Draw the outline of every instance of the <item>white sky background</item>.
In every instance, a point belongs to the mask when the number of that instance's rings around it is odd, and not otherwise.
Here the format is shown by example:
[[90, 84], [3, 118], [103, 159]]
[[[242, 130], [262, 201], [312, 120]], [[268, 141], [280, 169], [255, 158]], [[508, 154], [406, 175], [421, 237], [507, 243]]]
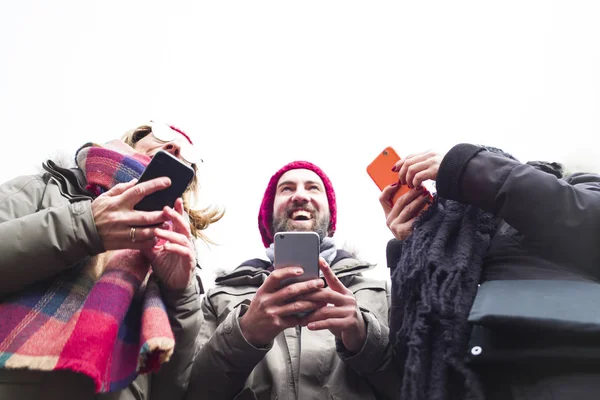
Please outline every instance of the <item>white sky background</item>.
[[433, 148], [444, 151], [458, 142], [482, 143], [502, 148], [522, 159], [548, 159], [580, 163], [600, 171], [600, 3], [596, 1], [431, 1], [411, 2], [389, 1], [132, 1], [0, 0], [0, 114], [3, 155], [0, 159], [0, 181], [37, 170], [41, 162], [58, 150], [71, 154], [86, 141], [105, 142], [150, 119], [163, 120], [190, 132], [204, 158], [202, 205], [218, 203], [227, 207], [226, 217], [207, 231], [220, 245], [210, 249], [199, 245], [206, 274], [213, 268], [232, 269], [242, 261], [264, 254], [257, 226], [257, 212], [268, 179], [282, 165], [295, 159], [306, 159], [320, 165], [332, 179], [338, 196], [338, 243], [350, 242], [362, 258], [379, 264], [373, 274], [386, 278], [385, 245], [390, 237], [377, 198], [379, 193], [364, 168], [388, 144], [402, 155]]

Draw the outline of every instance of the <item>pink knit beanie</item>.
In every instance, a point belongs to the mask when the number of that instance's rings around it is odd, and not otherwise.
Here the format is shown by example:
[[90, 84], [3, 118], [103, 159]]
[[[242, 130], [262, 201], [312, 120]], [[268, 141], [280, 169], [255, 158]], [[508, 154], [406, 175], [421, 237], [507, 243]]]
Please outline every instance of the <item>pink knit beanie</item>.
[[317, 166], [307, 161], [294, 161], [284, 166], [271, 177], [263, 197], [258, 217], [258, 224], [264, 246], [268, 248], [273, 241], [274, 234], [272, 232], [274, 200], [276, 192], [277, 184], [282, 175], [288, 171], [296, 169], [305, 169], [313, 171], [320, 177], [323, 182], [328, 200], [330, 215], [330, 222], [328, 230], [329, 237], [334, 234], [336, 226], [337, 210], [335, 193], [331, 182], [325, 173]]

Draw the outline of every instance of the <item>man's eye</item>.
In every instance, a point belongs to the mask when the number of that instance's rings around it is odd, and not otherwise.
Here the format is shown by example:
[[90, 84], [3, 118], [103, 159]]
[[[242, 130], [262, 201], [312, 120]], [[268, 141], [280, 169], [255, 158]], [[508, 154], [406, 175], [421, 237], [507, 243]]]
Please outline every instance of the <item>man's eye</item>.
[[289, 187], [283, 187], [282, 189], [281, 187], [281, 192], [291, 191], [292, 189]]
[[316, 191], [320, 191], [320, 187], [316, 185], [313, 185], [309, 187], [309, 190]]

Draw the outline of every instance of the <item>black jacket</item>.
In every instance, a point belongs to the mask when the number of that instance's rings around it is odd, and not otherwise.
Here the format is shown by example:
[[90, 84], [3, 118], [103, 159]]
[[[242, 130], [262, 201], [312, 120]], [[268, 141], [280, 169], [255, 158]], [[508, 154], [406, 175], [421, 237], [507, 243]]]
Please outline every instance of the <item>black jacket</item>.
[[[565, 179], [559, 179], [553, 175], [470, 144], [459, 144], [448, 151], [440, 166], [436, 183], [439, 197], [467, 203], [496, 214], [503, 219], [484, 257], [482, 268], [482, 281], [501, 280], [570, 280], [600, 283], [600, 176], [595, 174], [575, 174]], [[596, 398], [600, 392], [600, 358], [590, 364], [572, 362], [566, 363], [558, 357], [527, 365], [518, 359], [503, 365], [474, 366], [481, 375], [490, 398], [507, 399], [554, 398], [583, 399]], [[387, 245], [388, 267], [394, 268], [401, 255], [401, 243], [392, 239]], [[600, 339], [597, 343], [585, 344], [596, 348], [600, 350]], [[544, 333], [539, 331], [541, 341]]]
[[528, 165], [517, 162], [469, 144], [456, 145], [444, 158], [438, 173], [437, 183], [438, 194], [442, 197], [474, 205], [501, 216], [504, 222], [493, 239], [483, 265], [483, 281], [502, 279], [558, 279], [600, 281], [600, 176], [593, 174], [575, 174], [563, 180]]

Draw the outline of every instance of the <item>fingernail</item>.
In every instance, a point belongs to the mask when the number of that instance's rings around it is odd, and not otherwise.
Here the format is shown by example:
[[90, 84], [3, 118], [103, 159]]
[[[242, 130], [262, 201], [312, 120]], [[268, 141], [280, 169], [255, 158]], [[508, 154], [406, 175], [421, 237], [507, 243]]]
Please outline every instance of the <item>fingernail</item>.
[[398, 182], [396, 182], [390, 185], [393, 186], [393, 187], [398, 185]]
[[396, 166], [394, 165], [391, 170], [394, 172], [396, 172]]
[[294, 269], [294, 273], [299, 275], [303, 273], [303, 270], [299, 268], [295, 268], [297, 269]]

